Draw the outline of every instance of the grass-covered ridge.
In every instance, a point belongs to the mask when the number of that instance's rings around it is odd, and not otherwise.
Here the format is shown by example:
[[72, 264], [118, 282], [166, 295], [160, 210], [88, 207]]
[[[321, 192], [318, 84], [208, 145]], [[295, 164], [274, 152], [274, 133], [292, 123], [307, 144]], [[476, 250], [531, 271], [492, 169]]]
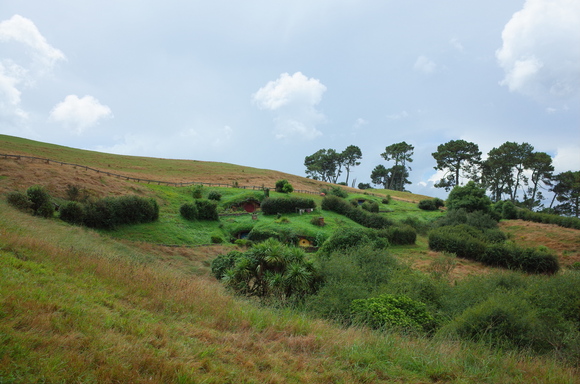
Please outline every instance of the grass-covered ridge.
[[[545, 246], [556, 251], [563, 268], [556, 276], [531, 276], [485, 267], [478, 263], [429, 250], [426, 233], [430, 223], [444, 212], [419, 210], [416, 203], [426, 197], [390, 191], [349, 191], [348, 204], [362, 204], [362, 200], [373, 200], [381, 214], [398, 225], [412, 225], [420, 231], [414, 245], [392, 245], [387, 249], [362, 248], [316, 261], [317, 253], [307, 257], [319, 263], [328, 282], [322, 291], [284, 308], [265, 307], [257, 298], [236, 297], [210, 274], [211, 261], [235, 249], [251, 256], [252, 248], [230, 244], [231, 237], [241, 231], [274, 232], [291, 239], [300, 234], [318, 244], [338, 233], [363, 231], [377, 244], [386, 244], [381, 232], [370, 232], [345, 216], [320, 208], [323, 196], [292, 193], [296, 197], [313, 199], [318, 207], [311, 212], [251, 215], [236, 207], [240, 201], [265, 198], [264, 192], [232, 188], [202, 187], [201, 198], [222, 195], [218, 203], [219, 221], [185, 220], [180, 214], [181, 205], [195, 200], [193, 188], [137, 183], [88, 173], [75, 167], [0, 159], [0, 191], [23, 190], [36, 183], [45, 186], [59, 204], [67, 199], [67, 183], [87, 189], [89, 199], [128, 195], [155, 199], [159, 207], [159, 220], [149, 223], [119, 226], [113, 230], [96, 230], [66, 224], [56, 218], [44, 219], [14, 210], [0, 197], [0, 382], [112, 382], [214, 382], [303, 382], [518, 383], [522, 382], [576, 383], [579, 371], [571, 359], [575, 324], [574, 298], [577, 294], [578, 274], [568, 268], [578, 256], [578, 230], [552, 228], [548, 231], [516, 221], [504, 221], [501, 227], [515, 244]], [[426, 309], [426, 316], [435, 322], [426, 333], [400, 333], [387, 329], [372, 331], [350, 319], [338, 326], [320, 316], [340, 321], [348, 318], [352, 300], [385, 297]], [[500, 337], [508, 336], [500, 349], [480, 335], [475, 323], [503, 313], [522, 327], [500, 329]], [[162, 179], [166, 168], [151, 158], [147, 173]], [[0, 145], [28, 145], [36, 150], [44, 145], [15, 139]], [[121, 168], [138, 163], [129, 157], [115, 157]], [[81, 162], [97, 154], [71, 149]], [[47, 145], [47, 157], [56, 157], [63, 147]], [[264, 180], [276, 180], [279, 175], [262, 169]], [[303, 181], [311, 190], [326, 187], [311, 180]], [[558, 316], [558, 328], [541, 328]], [[186, 181], [198, 176], [188, 165]], [[571, 339], [560, 344], [562, 332], [568, 332]], [[270, 198], [283, 198], [287, 195], [270, 191]], [[239, 177], [247, 167], [228, 175]], [[223, 243], [206, 245], [221, 237]], [[326, 226], [315, 225], [321, 216]]]

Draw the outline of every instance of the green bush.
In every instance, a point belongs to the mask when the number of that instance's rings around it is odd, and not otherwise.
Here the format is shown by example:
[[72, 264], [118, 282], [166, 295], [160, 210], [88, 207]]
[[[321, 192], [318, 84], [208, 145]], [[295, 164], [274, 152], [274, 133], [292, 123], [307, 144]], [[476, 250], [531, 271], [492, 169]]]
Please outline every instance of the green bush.
[[296, 213], [300, 209], [312, 209], [316, 208], [316, 204], [313, 199], [302, 198], [298, 197], [288, 197], [272, 198], [267, 198], [262, 201], [261, 206], [262, 212], [266, 215], [283, 214], [292, 213]]
[[155, 200], [136, 196], [123, 196], [117, 198], [109, 197], [93, 202], [86, 204], [84, 208], [84, 220], [83, 224], [91, 228], [112, 229], [120, 225], [134, 224], [151, 222], [158, 220], [159, 214], [159, 206]]
[[369, 212], [378, 213], [379, 211], [379, 206], [377, 202], [370, 200], [366, 200], [361, 206], [361, 208]]
[[44, 217], [51, 217], [54, 213], [54, 207], [51, 201], [51, 197], [47, 190], [43, 186], [37, 185], [28, 188], [26, 192], [27, 197], [31, 202], [31, 208], [34, 214]]
[[393, 224], [393, 222], [387, 218], [377, 213], [373, 213], [365, 211], [357, 207], [352, 206], [349, 202], [344, 199], [334, 196], [328, 196], [323, 199], [321, 206], [323, 210], [328, 210], [343, 215], [365, 227], [378, 229], [386, 227]]
[[294, 189], [292, 185], [286, 179], [282, 179], [275, 182], [275, 191], [281, 193], [289, 193], [293, 192]]
[[444, 251], [450, 253], [454, 253], [459, 257], [475, 260], [479, 260], [486, 250], [486, 244], [480, 238], [480, 232], [475, 228], [464, 225], [456, 225], [454, 226], [447, 226], [434, 229], [429, 232], [428, 239], [430, 249], [437, 251]]
[[197, 186], [193, 186], [191, 190], [192, 196], [195, 199], [200, 199], [204, 196], [202, 196], [203, 192], [203, 186], [201, 185], [195, 185]]
[[12, 191], [7, 194], [7, 202], [14, 207], [21, 211], [28, 213], [34, 213], [32, 206], [33, 204], [26, 194], [16, 191]]
[[391, 195], [386, 195], [386, 197], [382, 199], [382, 204], [383, 204], [387, 205], [390, 204], [392, 198]]
[[480, 257], [480, 261], [488, 265], [502, 267], [516, 270], [520, 270], [528, 273], [543, 274], [555, 274], [559, 269], [558, 258], [545, 247], [533, 248], [522, 248], [512, 244], [493, 244], [487, 248], [484, 254]]
[[491, 201], [486, 194], [486, 190], [477, 186], [473, 181], [469, 181], [465, 186], [455, 186], [448, 195], [447, 202], [447, 206], [449, 210], [465, 209], [468, 212], [481, 211], [486, 213], [491, 210]]
[[208, 195], [208, 199], [211, 200], [216, 201], [220, 201], [222, 197], [222, 195], [220, 192], [216, 191], [210, 191]]
[[553, 214], [533, 212], [529, 210], [519, 208], [521, 209], [517, 209], [517, 218], [522, 220], [535, 222], [549, 224], [554, 224], [562, 227], [576, 229], [580, 229], [580, 219], [575, 217], [566, 217]]
[[454, 225], [465, 224], [481, 230], [497, 228], [498, 224], [496, 220], [489, 214], [480, 211], [470, 212], [464, 209], [450, 210], [442, 217], [438, 218], [435, 222], [435, 226], [450, 226]]
[[84, 225], [91, 228], [110, 229], [115, 228], [117, 224], [115, 214], [115, 209], [114, 205], [115, 201], [113, 198], [107, 198], [88, 203], [85, 207]]
[[348, 227], [335, 232], [324, 242], [318, 252], [323, 255], [329, 255], [334, 252], [340, 251], [344, 251], [352, 247], [358, 247], [366, 245], [370, 245], [376, 248], [384, 248], [388, 246], [388, 242], [384, 239], [379, 237], [377, 231], [365, 228], [358, 228]]
[[64, 221], [76, 225], [82, 225], [85, 220], [85, 215], [83, 206], [81, 203], [74, 201], [69, 201], [60, 206], [59, 212], [59, 218]]
[[180, 209], [180, 213], [182, 217], [188, 220], [192, 221], [197, 219], [198, 217], [198, 212], [196, 204], [190, 203], [186, 203], [181, 205]]
[[418, 205], [419, 208], [423, 210], [432, 211], [438, 210], [440, 208], [445, 206], [444, 200], [437, 198], [434, 199], [425, 199], [420, 201]]
[[197, 210], [197, 220], [218, 221], [219, 219], [219, 215], [217, 209], [217, 204], [215, 201], [204, 199], [196, 199], [195, 203]]
[[385, 229], [381, 229], [378, 233], [380, 237], [386, 238], [389, 244], [394, 245], [410, 245], [415, 244], [417, 236], [416, 230], [412, 227], [408, 225], [402, 224], [397, 224], [389, 227]]
[[225, 271], [231, 268], [235, 265], [236, 260], [240, 258], [244, 253], [237, 251], [231, 251], [231, 252], [217, 256], [211, 263], [211, 274], [219, 280], [223, 278]]
[[430, 332], [434, 330], [436, 325], [434, 317], [428, 312], [424, 303], [413, 300], [404, 295], [384, 294], [373, 298], [353, 300], [351, 306], [352, 315], [356, 322], [366, 324], [375, 329], [388, 328], [395, 328], [400, 330]]

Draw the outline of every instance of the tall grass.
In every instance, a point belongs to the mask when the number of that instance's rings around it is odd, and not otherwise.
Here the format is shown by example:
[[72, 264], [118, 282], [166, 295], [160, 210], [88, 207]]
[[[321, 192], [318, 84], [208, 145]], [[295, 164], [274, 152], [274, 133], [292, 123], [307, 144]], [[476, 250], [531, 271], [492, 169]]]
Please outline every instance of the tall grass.
[[424, 382], [487, 383], [491, 382], [514, 383], [534, 382], [551, 383], [575, 383], [578, 372], [553, 360], [532, 357], [525, 354], [490, 350], [482, 345], [381, 334], [362, 329], [345, 329], [286, 310], [270, 310], [228, 295], [219, 284], [205, 276], [195, 277], [162, 262], [147, 252], [102, 236], [93, 231], [74, 227], [17, 212], [1, 201], [0, 210], [0, 382], [93, 383], [263, 383], [310, 382], [315, 383]]

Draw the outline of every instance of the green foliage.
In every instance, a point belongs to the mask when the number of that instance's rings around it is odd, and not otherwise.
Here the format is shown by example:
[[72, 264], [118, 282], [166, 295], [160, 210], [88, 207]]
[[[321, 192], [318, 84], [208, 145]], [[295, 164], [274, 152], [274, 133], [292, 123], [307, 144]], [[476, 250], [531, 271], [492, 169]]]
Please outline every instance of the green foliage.
[[580, 218], [573, 217], [569, 217], [561, 216], [553, 214], [543, 213], [534, 212], [526, 209], [517, 209], [517, 218], [521, 220], [529, 221], [548, 224], [554, 224], [562, 227], [576, 229], [580, 229]]
[[7, 194], [7, 202], [14, 207], [21, 211], [28, 213], [32, 213], [34, 212], [32, 208], [33, 203], [29, 198], [27, 194], [20, 192], [16, 191], [12, 191]]
[[481, 211], [485, 213], [489, 212], [491, 207], [491, 200], [487, 197], [485, 189], [478, 187], [472, 180], [464, 186], [455, 186], [448, 195], [447, 202], [447, 206], [449, 210], [465, 209], [468, 212]]
[[197, 210], [197, 219], [201, 220], [212, 221], [219, 221], [219, 215], [217, 211], [217, 203], [214, 201], [206, 199], [196, 199], [195, 203]]
[[301, 249], [285, 246], [275, 239], [268, 239], [243, 253], [237, 252], [231, 252], [224, 256], [219, 256], [212, 263], [212, 273], [226, 285], [237, 293], [248, 296], [255, 296], [282, 304], [300, 300], [316, 291], [320, 281], [318, 272], [313, 262], [309, 260]]
[[386, 205], [390, 204], [392, 197], [391, 199], [391, 195], [386, 195], [386, 197], [382, 199], [381, 203]]
[[222, 196], [222, 195], [220, 192], [212, 190], [212, 191], [209, 192], [208, 196], [208, 200], [219, 201], [221, 200]]
[[267, 198], [262, 201], [261, 206], [262, 212], [266, 215], [283, 214], [292, 213], [296, 213], [298, 209], [312, 209], [316, 208], [316, 204], [313, 199], [302, 198], [298, 197], [282, 197], [278, 198]]
[[282, 179], [277, 181], [276, 180], [275, 188], [276, 192], [282, 193], [286, 193], [287, 194], [293, 192], [294, 189], [292, 185], [286, 179]]
[[348, 192], [342, 188], [338, 186], [332, 186], [329, 192], [327, 189], [323, 189], [320, 191], [324, 193], [327, 195], [333, 195], [342, 198], [347, 198], [348, 196]]
[[367, 245], [370, 245], [376, 248], [384, 248], [388, 246], [388, 242], [384, 238], [380, 238], [376, 230], [364, 228], [356, 228], [350, 227], [335, 232], [324, 242], [319, 250], [320, 255], [329, 255], [332, 253], [340, 251], [344, 251], [352, 247], [359, 247]]
[[378, 249], [371, 244], [359, 244], [359, 246], [337, 251], [320, 259], [320, 272], [322, 276], [323, 284], [316, 295], [309, 297], [306, 305], [307, 311], [319, 316], [350, 324], [352, 316], [350, 305], [353, 300], [372, 297], [381, 286], [388, 283], [391, 278], [401, 270], [406, 268], [395, 257], [390, 255], [382, 249]]
[[481, 233], [476, 229], [464, 224], [441, 227], [431, 230], [428, 237], [429, 244], [429, 248], [435, 251], [442, 251], [455, 254], [459, 257], [475, 260], [479, 260], [486, 250], [486, 244], [480, 239]]
[[195, 199], [201, 199], [203, 196], [203, 186], [201, 185], [195, 185], [197, 186], [193, 186], [191, 190], [192, 197]]
[[545, 247], [533, 248], [522, 248], [512, 244], [494, 244], [487, 247], [485, 253], [480, 257], [480, 261], [488, 265], [497, 266], [515, 270], [519, 270], [529, 273], [555, 274], [559, 269], [558, 258]]
[[377, 329], [386, 328], [394, 328], [407, 331], [415, 331], [430, 332], [434, 330], [436, 324], [433, 316], [428, 312], [424, 303], [413, 300], [404, 295], [384, 294], [373, 298], [353, 300], [351, 306], [351, 310], [355, 321], [365, 324]]
[[492, 229], [497, 228], [498, 224], [496, 220], [491, 215], [481, 212], [482, 211], [469, 212], [464, 209], [450, 210], [443, 217], [439, 218], [434, 222], [435, 226], [446, 226], [464, 224], [468, 225], [481, 230]]
[[447, 172], [444, 178], [435, 184], [435, 187], [441, 187], [448, 191], [452, 188], [458, 186], [461, 177], [474, 178], [481, 160], [481, 152], [477, 144], [463, 140], [452, 140], [444, 144], [439, 145], [436, 152], [431, 153], [437, 163], [435, 169]]
[[76, 201], [68, 201], [61, 205], [59, 212], [59, 218], [64, 221], [74, 225], [83, 225], [85, 218], [84, 209], [82, 204]]
[[370, 200], [366, 200], [361, 206], [362, 209], [367, 211], [369, 212], [378, 213], [379, 211], [379, 206], [377, 202]]
[[323, 210], [328, 210], [345, 216], [365, 227], [378, 229], [383, 228], [393, 224], [391, 220], [377, 213], [371, 213], [363, 210], [358, 207], [354, 207], [347, 201], [335, 196], [328, 196], [323, 199], [321, 206]]
[[183, 203], [180, 208], [180, 212], [181, 216], [187, 220], [188, 220], [192, 221], [197, 219], [198, 218], [198, 214], [197, 205], [193, 203]]
[[54, 213], [54, 207], [51, 201], [51, 197], [47, 190], [42, 186], [37, 185], [27, 188], [26, 194], [31, 203], [31, 208], [34, 215], [36, 215], [47, 218], [52, 217]]
[[387, 228], [378, 230], [378, 235], [386, 239], [390, 245], [410, 245], [415, 244], [417, 236], [417, 232], [412, 226], [404, 224], [399, 224], [393, 225]]
[[[93, 202], [84, 205], [83, 223], [86, 227], [105, 229], [113, 229], [120, 225], [126, 225], [151, 222], [158, 220], [159, 214], [159, 207], [156, 201], [157, 200], [135, 196], [122, 196], [117, 198], [109, 197]], [[78, 207], [71, 207], [69, 209], [78, 211]]]
[[526, 301], [516, 295], [512, 294], [507, 297], [503, 295], [492, 297], [485, 301], [468, 309], [451, 323], [448, 328], [458, 334], [461, 338], [471, 340], [484, 341], [496, 346], [503, 346], [525, 348], [532, 347], [538, 343], [537, 337], [541, 332], [541, 328], [533, 309]]
[[435, 211], [439, 209], [439, 207], [444, 206], [439, 204], [443, 203], [441, 199], [423, 199], [425, 200], [421, 200], [418, 204], [418, 208], [428, 211]]
[[362, 182], [357, 185], [357, 188], [362, 190], [371, 189], [371, 187], [370, 183], [362, 183]]

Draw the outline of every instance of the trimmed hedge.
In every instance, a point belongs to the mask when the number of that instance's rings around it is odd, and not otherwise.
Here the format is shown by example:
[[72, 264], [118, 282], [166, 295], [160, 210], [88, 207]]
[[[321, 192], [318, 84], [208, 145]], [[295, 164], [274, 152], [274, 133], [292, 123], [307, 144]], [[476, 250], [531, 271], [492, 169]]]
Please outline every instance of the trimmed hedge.
[[365, 228], [354, 228], [345, 228], [334, 232], [322, 245], [319, 251], [320, 254], [325, 255], [329, 255], [334, 252], [339, 251], [344, 251], [352, 247], [359, 247], [365, 245], [370, 245], [374, 248], [383, 248], [388, 247], [389, 244], [385, 237], [380, 237], [378, 231]]
[[64, 204], [60, 213], [60, 218], [72, 224], [82, 224], [88, 227], [104, 229], [113, 229], [120, 225], [134, 224], [150, 222], [158, 220], [159, 214], [159, 206], [155, 200], [136, 196], [123, 196], [117, 198], [109, 197], [84, 205], [79, 203], [71, 202]]
[[443, 200], [438, 198], [434, 198], [436, 199], [425, 199], [420, 201], [418, 205], [418, 208], [429, 211], [435, 211], [444, 206], [445, 205]]
[[356, 206], [356, 207], [344, 199], [334, 196], [326, 196], [323, 200], [321, 206], [323, 210], [328, 210], [345, 216], [363, 226], [369, 228], [380, 229], [385, 228], [393, 224], [393, 222], [387, 218], [377, 213], [368, 212]]
[[278, 198], [267, 198], [262, 201], [261, 206], [262, 212], [266, 215], [282, 214], [287, 213], [296, 213], [296, 209], [312, 209], [316, 208], [316, 204], [313, 199], [302, 198], [298, 197], [282, 197]]
[[580, 229], [580, 219], [575, 217], [571, 217], [561, 216], [553, 214], [543, 213], [534, 212], [526, 209], [518, 209], [516, 213], [518, 219], [535, 222], [549, 224], [554, 224], [562, 227], [576, 229]]
[[396, 245], [410, 245], [415, 244], [417, 236], [417, 232], [412, 226], [404, 224], [397, 224], [384, 229], [378, 231], [378, 235], [388, 240], [389, 244]]
[[32, 206], [32, 202], [25, 193], [20, 192], [16, 191], [12, 191], [7, 194], [7, 202], [14, 207], [21, 211], [28, 213], [33, 213]]
[[489, 246], [479, 260], [488, 265], [502, 267], [510, 269], [519, 270], [529, 273], [540, 274], [554, 274], [560, 269], [557, 257], [545, 247], [533, 248], [524, 248], [518, 247], [512, 244], [494, 244]]
[[180, 213], [182, 217], [186, 219], [191, 221], [196, 220], [198, 216], [198, 212], [196, 204], [190, 203], [186, 203], [180, 206]]
[[480, 238], [480, 232], [475, 228], [465, 225], [456, 225], [454, 226], [446, 226], [437, 228], [429, 232], [428, 240], [430, 249], [436, 251], [454, 253], [459, 257], [474, 260], [478, 260], [486, 249], [486, 244]]

